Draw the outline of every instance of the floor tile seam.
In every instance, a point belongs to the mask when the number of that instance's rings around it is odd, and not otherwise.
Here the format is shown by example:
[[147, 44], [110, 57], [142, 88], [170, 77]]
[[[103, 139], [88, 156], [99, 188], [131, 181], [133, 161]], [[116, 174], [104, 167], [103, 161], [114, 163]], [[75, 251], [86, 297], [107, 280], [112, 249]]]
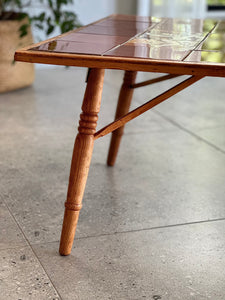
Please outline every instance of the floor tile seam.
[[[149, 130], [145, 129], [138, 131], [132, 131], [126, 132], [126, 126], [125, 129], [124, 135], [132, 135], [139, 134], [156, 133], [173, 132], [178, 131], [176, 130], [181, 128], [176, 128], [178, 127], [174, 124], [171, 125], [174, 125], [174, 128], [158, 129]], [[217, 126], [204, 128], [200, 128], [196, 130], [200, 133], [206, 130], [213, 130], [221, 128], [225, 128], [225, 124], [223, 127], [223, 125], [219, 126], [219, 125]], [[170, 123], [167, 119], [166, 121], [169, 123]]]
[[[14, 215], [8, 205], [8, 204], [4, 198], [4, 194], [6, 194], [4, 191], [3, 193], [1, 192], [0, 191], [0, 195], [2, 199], [2, 201], [5, 206], [5, 207], [13, 220], [15, 224], [24, 238], [27, 244], [27, 238], [26, 240], [25, 235], [22, 229], [18, 223]], [[8, 197], [11, 199], [9, 200], [13, 200], [11, 196], [9, 194]]]
[[223, 154], [225, 154], [225, 150], [222, 149], [216, 145], [208, 141], [207, 139], [203, 138], [199, 135], [188, 129], [176, 122], [171, 119], [160, 112], [156, 110], [154, 110], [154, 113], [161, 117], [165, 120], [166, 120], [172, 124], [176, 127], [184, 132], [188, 133], [190, 135], [200, 141], [203, 142], [215, 150]]
[[148, 130], [143, 130], [145, 129], [138, 131], [134, 131], [126, 132], [126, 127], [125, 129], [124, 136], [129, 135], [145, 134], [149, 134], [154, 133], [152, 134], [156, 133], [157, 135], [157, 133], [161, 134], [159, 133], [172, 132], [176, 132], [177, 130], [177, 128], [166, 129], [162, 129]]
[[94, 236], [83, 237], [77, 238], [77, 240], [82, 239], [94, 237], [108, 236], [113, 235], [130, 233], [146, 231], [154, 231], [154, 230], [170, 228], [186, 226], [193, 225], [216, 222], [225, 221], [225, 217], [223, 218], [212, 219], [196, 221], [183, 223], [173, 224], [159, 226], [155, 226], [151, 227], [133, 230], [121, 231], [110, 233], [102, 234]]
[[[169, 123], [170, 123], [175, 127], [180, 129], [183, 128], [181, 125], [175, 122], [168, 117], [163, 114], [156, 109], [158, 108], [153, 107], [151, 110], [152, 113], [155, 114], [156, 114], [162, 118]], [[198, 131], [211, 130], [220, 128], [224, 128], [225, 126], [224, 124], [220, 124], [222, 125], [208, 126], [210, 127], [198, 128], [197, 131]], [[138, 106], [142, 105], [143, 103], [137, 99], [135, 100]], [[167, 129], [165, 130], [171, 131], [175, 129], [170, 128], [172, 129]], [[156, 131], [160, 131], [160, 128], [159, 130]], [[164, 130], [163, 128], [162, 131]], [[185, 130], [185, 127], [184, 128]]]
[[14, 221], [17, 225], [23, 236], [27, 244], [25, 247], [29, 248], [33, 254], [36, 258], [43, 270], [46, 275], [51, 283], [57, 294], [59, 298], [59, 300], [62, 300], [62, 298], [59, 292], [48, 273], [40, 260], [36, 254], [35, 250], [34, 249], [25, 234], [20, 225], [11, 211], [12, 210], [8, 207], [7, 203], [3, 200], [11, 215], [14, 220]]
[[[160, 229], [172, 228], [177, 227], [187, 226], [200, 224], [217, 222], [224, 221], [225, 221], [225, 217], [223, 218], [219, 218], [215, 219], [207, 220], [196, 221], [183, 223], [173, 224], [167, 225], [157, 226], [146, 228], [123, 231], [119, 231], [110, 233], [107, 233], [92, 235], [81, 237], [75, 237], [75, 241], [78, 240], [82, 240], [107, 236], [111, 236], [119, 234], [123, 234], [140, 232], [145, 231], [152, 231]], [[58, 243], [59, 243], [59, 240], [54, 240], [56, 241], [41, 242], [37, 243], [30, 243], [34, 246], [51, 244]]]
[[222, 125], [218, 125], [201, 128], [199, 128], [198, 127], [197, 132], [201, 133], [200, 132], [208, 131], [212, 130], [225, 128], [225, 124], [220, 124]]
[[[221, 124], [217, 125], [205, 127], [204, 128], [202, 127], [197, 128], [197, 131], [211, 130], [220, 128], [224, 128], [225, 126], [225, 124]], [[155, 112], [157, 115], [162, 114], [157, 110], [158, 109], [153, 107], [151, 110], [151, 111], [154, 115]], [[139, 106], [143, 104], [141, 101], [139, 101], [136, 99], [133, 103], [136, 101], [136, 104]], [[170, 118], [166, 119], [165, 120], [163, 116], [163, 118], [164, 120], [170, 123], [171, 123], [172, 120]], [[176, 123], [175, 122], [171, 124], [174, 125], [172, 126], [177, 127]], [[168, 130], [173, 130], [172, 128], [170, 129], [166, 129], [166, 130], [170, 131]], [[160, 129], [156, 131], [164, 130], [165, 129]], [[159, 116], [162, 117], [163, 113], [162, 115]], [[137, 108], [136, 106], [134, 109]]]

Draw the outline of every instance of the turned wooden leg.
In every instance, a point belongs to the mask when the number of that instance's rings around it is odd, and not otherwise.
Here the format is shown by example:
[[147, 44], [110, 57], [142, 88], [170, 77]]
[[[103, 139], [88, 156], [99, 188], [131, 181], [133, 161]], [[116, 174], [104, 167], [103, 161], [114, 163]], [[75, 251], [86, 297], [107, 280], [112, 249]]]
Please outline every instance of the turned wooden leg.
[[[125, 71], [123, 82], [120, 91], [117, 107], [115, 118], [116, 119], [117, 119], [128, 113], [130, 106], [133, 94], [133, 88], [130, 86], [135, 83], [137, 72], [133, 71]], [[112, 132], [111, 140], [109, 150], [108, 156], [107, 163], [109, 166], [113, 166], [115, 163], [120, 144], [124, 129], [124, 126], [123, 126]]]
[[82, 206], [82, 201], [90, 164], [91, 160], [94, 143], [94, 135], [97, 124], [98, 114], [100, 107], [103, 84], [104, 76], [104, 69], [91, 69], [89, 73], [88, 80], [83, 102], [78, 131], [79, 132], [76, 138], [74, 148], [71, 166], [67, 197], [67, 201], [65, 203], [65, 211], [59, 251], [61, 255], [66, 255], [70, 254], [72, 247], [79, 215], [79, 212]]

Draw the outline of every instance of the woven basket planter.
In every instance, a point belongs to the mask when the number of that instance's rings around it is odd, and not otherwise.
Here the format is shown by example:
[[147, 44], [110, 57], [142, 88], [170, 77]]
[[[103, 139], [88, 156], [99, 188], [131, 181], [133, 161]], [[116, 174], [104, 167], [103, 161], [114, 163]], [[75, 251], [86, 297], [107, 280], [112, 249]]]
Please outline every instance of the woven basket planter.
[[30, 30], [26, 36], [22, 38], [19, 37], [19, 27], [26, 21], [8, 20], [1, 21], [0, 22], [0, 93], [9, 91], [28, 86], [32, 84], [34, 80], [34, 68], [33, 64], [17, 62], [13, 63], [15, 50], [23, 47], [33, 43], [32, 35]]

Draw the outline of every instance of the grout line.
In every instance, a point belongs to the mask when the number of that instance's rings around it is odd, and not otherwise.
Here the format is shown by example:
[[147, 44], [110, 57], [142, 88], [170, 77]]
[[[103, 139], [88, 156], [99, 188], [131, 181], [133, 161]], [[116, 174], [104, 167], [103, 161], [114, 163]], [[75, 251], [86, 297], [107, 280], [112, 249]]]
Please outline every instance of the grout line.
[[[207, 33], [204, 37], [194, 48], [194, 49], [190, 50], [190, 52], [181, 60], [184, 61], [189, 57], [187, 56], [190, 56], [194, 51], [198, 51], [199, 50], [195, 50], [202, 44], [203, 44], [208, 37], [210, 34], [211, 36], [211, 34], [217, 26], [218, 24], [218, 22], [215, 26], [214, 24], [214, 27], [208, 32]], [[202, 51], [201, 49], [200, 51]]]
[[[158, 226], [155, 226], [147, 228], [131, 230], [123, 231], [116, 231], [111, 233], [107, 233], [92, 235], [81, 237], [75, 238], [74, 242], [76, 243], [76, 240], [81, 240], [91, 238], [96, 238], [100, 237], [109, 236], [120, 234], [132, 233], [144, 231], [150, 231], [154, 230], [170, 228], [184, 226], [200, 224], [207, 223], [211, 223], [221, 221], [225, 221], [225, 218], [219, 218], [215, 219], [212, 219], [199, 221], [195, 221], [191, 222], [174, 224]], [[58, 243], [59, 241], [58, 239], [57, 241], [43, 242], [32, 244], [34, 245], [49, 244], [54, 243]]]
[[101, 56], [107, 55], [108, 52], [115, 50], [120, 47], [128, 43], [130, 43], [128, 42], [138, 37], [143, 34], [149, 30], [149, 28], [153, 29], [158, 23], [155, 23], [155, 25], [150, 26], [147, 28], [142, 32], [138, 33], [135, 35], [131, 37], [127, 40], [124, 42], [109, 49], [102, 53]]
[[[164, 133], [168, 132], [168, 133], [177, 131], [176, 125], [174, 123], [174, 128], [169, 128], [167, 129], [163, 128], [147, 130], [148, 129], [143, 129], [139, 131], [126, 131], [126, 129], [125, 127], [124, 136], [131, 135], [143, 134], [160, 133]], [[210, 127], [206, 128], [199, 128], [198, 131], [210, 130], [214, 129], [223, 128], [225, 127], [221, 125], [221, 126]], [[171, 121], [166, 120], [169, 122]], [[200, 138], [201, 140], [201, 137]]]
[[163, 128], [158, 129], [146, 130], [148, 129], [143, 129], [139, 131], [133, 131], [127, 132], [126, 129], [126, 127], [124, 131], [124, 136], [134, 135], [143, 134], [161, 133], [165, 133], [166, 132], [170, 133], [171, 132], [177, 131], [177, 129], [176, 128], [172, 129], [173, 128], [169, 129], [161, 129]]
[[48, 274], [48, 273], [36, 254], [36, 253], [28, 239], [23, 231], [21, 227], [14, 216], [11, 210], [7, 204], [4, 200], [3, 198], [3, 201], [5, 204], [9, 212], [17, 225], [21, 232], [24, 238], [28, 245], [27, 246], [23, 246], [21, 247], [25, 247], [29, 246], [34, 255], [40, 264], [46, 274], [48, 278], [58, 295], [60, 299], [61, 300], [62, 300], [62, 296], [61, 296], [53, 282]]
[[198, 140], [199, 140], [205, 143], [209, 146], [213, 148], [219, 152], [225, 154], [225, 151], [222, 149], [218, 147], [214, 144], [205, 139], [200, 136], [196, 134], [190, 130], [184, 127], [178, 123], [166, 116], [160, 112], [156, 110], [154, 110], [154, 113], [158, 115], [172, 124], [178, 128], [194, 137]]

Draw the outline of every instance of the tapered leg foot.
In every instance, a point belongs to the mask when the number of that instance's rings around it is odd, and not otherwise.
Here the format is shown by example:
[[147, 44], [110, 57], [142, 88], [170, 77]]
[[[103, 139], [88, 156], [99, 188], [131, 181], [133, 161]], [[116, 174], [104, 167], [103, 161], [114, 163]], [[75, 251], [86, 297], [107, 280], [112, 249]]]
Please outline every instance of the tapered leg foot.
[[71, 166], [67, 197], [67, 201], [65, 203], [65, 211], [63, 224], [60, 243], [60, 247], [59, 251], [61, 255], [66, 255], [70, 254], [72, 247], [74, 238], [80, 210], [82, 206], [82, 200], [87, 179], [90, 164], [94, 145], [94, 135], [97, 124], [98, 114], [100, 107], [103, 84], [104, 76], [104, 69], [91, 69], [89, 73], [88, 80], [82, 107], [82, 114], [81, 112], [78, 132], [79, 132], [76, 138], [74, 148]]
[[[125, 71], [125, 73], [122, 86], [121, 87], [116, 112], [115, 119], [117, 119], [128, 113], [130, 106], [133, 94], [133, 89], [131, 85], [135, 83], [137, 72], [133, 71]], [[109, 166], [113, 166], [115, 163], [120, 144], [124, 129], [124, 125], [113, 132], [112, 133], [110, 145], [108, 154], [107, 163]]]
[[79, 211], [73, 211], [65, 209], [63, 227], [61, 236], [60, 247], [59, 251], [61, 255], [65, 256], [70, 254], [71, 252], [72, 247], [74, 239], [76, 228], [79, 216]]

